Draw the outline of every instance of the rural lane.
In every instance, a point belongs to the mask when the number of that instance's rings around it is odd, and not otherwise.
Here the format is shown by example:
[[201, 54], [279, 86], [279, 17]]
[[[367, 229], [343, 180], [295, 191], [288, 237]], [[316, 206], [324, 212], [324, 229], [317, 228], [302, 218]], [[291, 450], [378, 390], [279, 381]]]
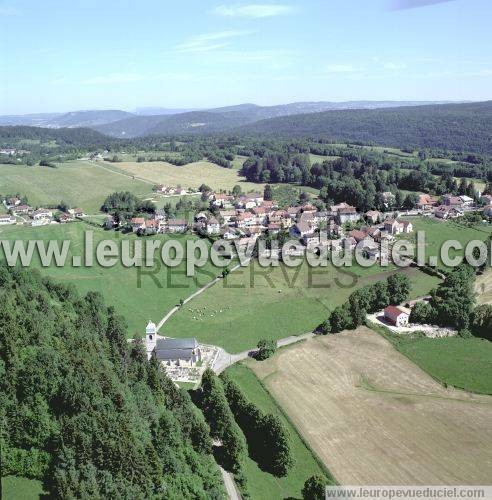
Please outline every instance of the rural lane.
[[231, 500], [241, 500], [241, 496], [238, 492], [234, 479], [231, 473], [219, 466], [228, 497]]
[[[218, 374], [219, 374], [228, 367], [240, 361], [248, 358], [255, 350], [254, 348], [249, 350], [234, 354], [229, 353], [223, 349], [219, 347], [219, 353], [212, 366], [213, 371]], [[284, 347], [316, 336], [313, 332], [308, 332], [300, 335], [295, 335], [280, 339], [277, 342], [277, 347]]]

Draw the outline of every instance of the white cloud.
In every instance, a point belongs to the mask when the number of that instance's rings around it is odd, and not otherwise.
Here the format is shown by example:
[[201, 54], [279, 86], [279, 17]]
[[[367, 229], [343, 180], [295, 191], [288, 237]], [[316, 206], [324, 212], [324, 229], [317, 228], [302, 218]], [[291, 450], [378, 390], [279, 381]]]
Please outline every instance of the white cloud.
[[242, 18], [264, 18], [282, 15], [291, 14], [295, 12], [295, 8], [292, 6], [284, 4], [249, 4], [245, 5], [237, 5], [233, 6], [227, 5], [219, 5], [214, 11], [216, 14], [227, 17]]
[[5, 6], [1, 6], [0, 4], [0, 16], [14, 16], [19, 14], [20, 12], [16, 9], [12, 7]]
[[125, 83], [141, 81], [145, 79], [145, 75], [134, 73], [109, 73], [109, 74], [97, 76], [84, 80], [82, 83], [86, 85], [93, 85], [110, 84]]
[[387, 62], [383, 64], [383, 66], [384, 68], [390, 70], [396, 70], [403, 69], [407, 66], [406, 65], [402, 63], [388, 62]]
[[252, 33], [252, 31], [246, 30], [228, 30], [226, 31], [197, 35], [191, 37], [186, 41], [180, 44], [175, 47], [176, 51], [181, 52], [207, 52], [223, 48], [230, 45], [230, 40], [234, 38], [247, 35]]
[[332, 64], [325, 67], [325, 68], [328, 73], [354, 73], [360, 71], [360, 69], [355, 66], [351, 64]]

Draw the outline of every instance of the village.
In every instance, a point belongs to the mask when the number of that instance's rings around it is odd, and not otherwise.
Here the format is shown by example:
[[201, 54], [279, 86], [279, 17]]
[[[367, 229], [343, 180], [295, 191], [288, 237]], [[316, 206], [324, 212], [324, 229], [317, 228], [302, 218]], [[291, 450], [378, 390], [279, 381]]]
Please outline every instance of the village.
[[18, 197], [8, 197], [3, 200], [4, 209], [9, 213], [4, 214], [0, 214], [0, 225], [4, 225], [25, 224], [31, 226], [42, 226], [54, 223], [63, 223], [72, 222], [88, 216], [81, 208], [66, 208], [66, 211], [58, 209], [40, 207], [35, 209], [28, 204], [24, 202]]
[[[181, 218], [171, 217], [163, 208], [158, 208], [151, 214], [133, 217], [126, 221], [118, 221], [108, 213], [103, 226], [110, 231], [116, 229], [131, 231], [140, 236], [191, 232], [213, 240], [219, 238], [236, 242], [236, 247], [248, 247], [254, 244], [259, 237], [278, 238], [282, 235], [298, 240], [300, 244], [298, 248], [290, 251], [300, 256], [304, 251], [317, 251], [321, 248], [336, 253], [363, 248], [366, 259], [380, 261], [388, 258], [388, 248], [398, 235], [413, 233], [413, 226], [409, 219], [413, 216], [423, 216], [441, 220], [457, 218], [469, 212], [482, 212], [485, 218], [492, 218], [492, 194], [479, 195], [480, 204], [470, 197], [447, 194], [441, 197], [425, 194], [419, 194], [417, 206], [411, 210], [389, 210], [384, 212], [373, 210], [362, 213], [355, 207], [345, 202], [334, 204], [321, 211], [315, 203], [307, 202], [293, 206], [281, 207], [275, 200], [265, 199], [263, 194], [254, 192], [235, 196], [227, 193], [203, 192], [179, 186], [154, 186], [154, 193], [163, 196], [188, 196], [200, 193], [205, 207], [208, 203], [208, 208]], [[18, 197], [5, 197], [3, 203], [6, 213], [0, 215], [0, 225], [15, 225], [41, 226], [56, 223], [67, 223], [85, 219], [87, 215], [82, 208], [61, 207], [57, 209], [40, 207], [34, 208]], [[386, 191], [383, 196], [391, 207], [394, 195]]]
[[[164, 209], [157, 209], [151, 217], [134, 217], [128, 222], [132, 231], [140, 235], [190, 232], [213, 239], [235, 240], [238, 247], [251, 246], [260, 236], [278, 238], [280, 233], [300, 241], [300, 252], [324, 247], [332, 252], [338, 252], [363, 248], [368, 260], [378, 261], [388, 257], [386, 248], [401, 234], [413, 233], [413, 224], [401, 217], [423, 216], [443, 220], [457, 218], [468, 212], [483, 212], [484, 217], [492, 217], [492, 195], [484, 195], [479, 198], [483, 206], [478, 206], [473, 199], [467, 196], [445, 195], [441, 198], [422, 193], [414, 210], [391, 210], [384, 212], [373, 210], [363, 213], [346, 202], [331, 205], [324, 211], [309, 202], [293, 206], [282, 207], [274, 200], [266, 200], [262, 193], [249, 193], [236, 196], [226, 193], [204, 192], [201, 197], [209, 204], [208, 209], [193, 214], [193, 219], [168, 217]], [[158, 186], [158, 193], [189, 191], [181, 188]], [[110, 215], [105, 223], [108, 230], [116, 227], [114, 220]], [[382, 194], [391, 206], [393, 194], [388, 192]]]

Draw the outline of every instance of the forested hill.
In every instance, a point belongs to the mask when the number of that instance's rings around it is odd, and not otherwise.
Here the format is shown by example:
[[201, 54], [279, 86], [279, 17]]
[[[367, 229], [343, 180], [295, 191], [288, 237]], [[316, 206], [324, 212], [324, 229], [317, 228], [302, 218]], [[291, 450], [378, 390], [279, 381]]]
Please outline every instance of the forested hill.
[[42, 278], [38, 272], [0, 266], [0, 421], [2, 425], [0, 436], [2, 476], [14, 475], [42, 480], [49, 498], [114, 498], [129, 499], [152, 498], [221, 498], [225, 496], [219, 471], [212, 457], [208, 425], [186, 392], [180, 390], [159, 370], [157, 362], [148, 362], [143, 345], [127, 343], [124, 321], [105, 305], [101, 294], [89, 292], [85, 297], [78, 296], [74, 288]]
[[0, 141], [2, 146], [16, 145], [20, 141], [39, 141], [43, 142], [54, 141], [60, 146], [68, 146], [92, 148], [96, 149], [118, 141], [117, 140], [106, 136], [101, 133], [89, 128], [61, 128], [57, 129], [17, 125], [19, 126], [0, 126]]
[[236, 133], [257, 136], [298, 137], [321, 137], [325, 139], [400, 147], [435, 148], [492, 154], [492, 101], [475, 103], [449, 104], [367, 110], [346, 110], [294, 115], [263, 120], [235, 129]]

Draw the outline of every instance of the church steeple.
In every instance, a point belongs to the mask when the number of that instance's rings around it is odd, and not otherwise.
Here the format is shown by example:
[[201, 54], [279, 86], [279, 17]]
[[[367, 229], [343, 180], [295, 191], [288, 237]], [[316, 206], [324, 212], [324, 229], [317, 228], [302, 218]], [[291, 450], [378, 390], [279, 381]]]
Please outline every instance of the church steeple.
[[151, 356], [154, 349], [156, 345], [157, 335], [157, 329], [155, 324], [150, 320], [149, 321], [146, 328], [146, 346], [147, 356], [149, 360]]

